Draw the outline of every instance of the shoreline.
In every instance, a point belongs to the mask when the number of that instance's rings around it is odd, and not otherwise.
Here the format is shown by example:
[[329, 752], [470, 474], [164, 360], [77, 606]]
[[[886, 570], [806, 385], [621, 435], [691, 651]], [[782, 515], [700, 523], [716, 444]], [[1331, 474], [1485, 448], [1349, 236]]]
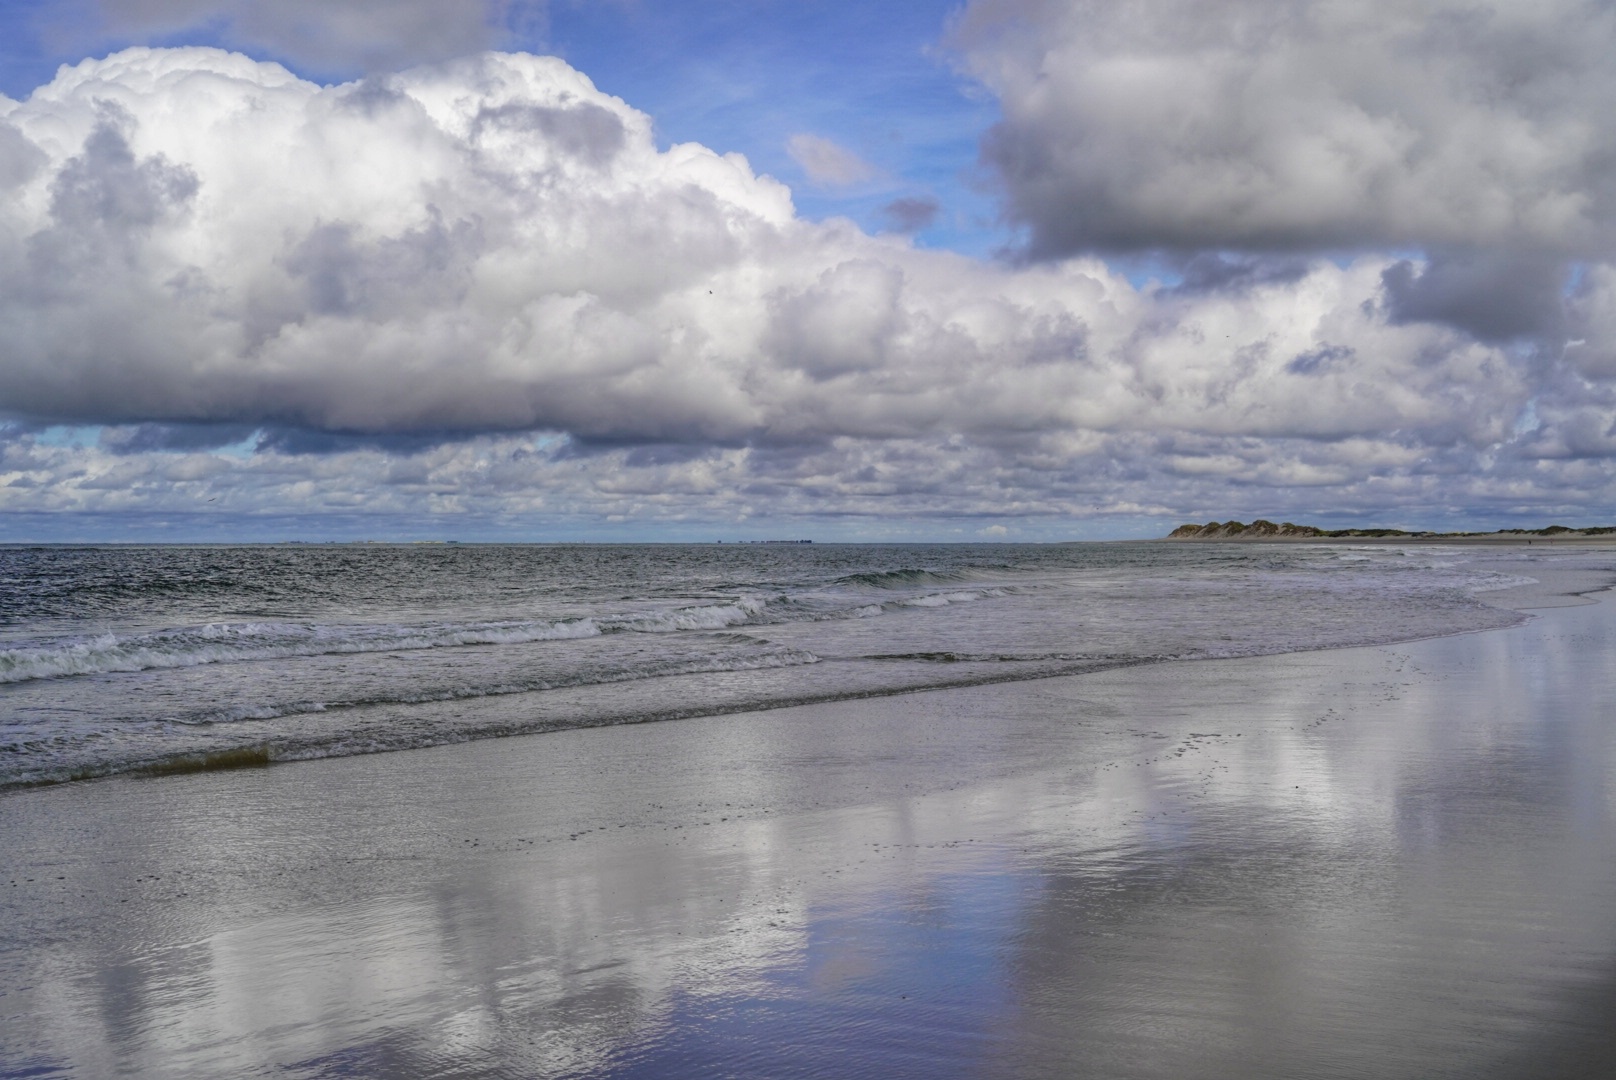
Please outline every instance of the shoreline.
[[[1616, 610], [1608, 593], [1504, 629], [1397, 644], [1177, 663], [627, 727], [588, 728], [247, 771], [53, 786], [0, 799], [8, 846], [0, 877], [1, 1076], [36, 1067], [89, 1077], [124, 1067], [164, 1075], [416, 1076], [486, 1064], [548, 1076], [693, 1076], [725, 1069], [767, 1074], [1269, 1076], [1345, 1068], [1360, 1075], [1532, 1076], [1537, 1052], [1603, 1054], [1597, 988], [1616, 984], [1616, 802], [1598, 799], [1616, 756], [1599, 704], [1615, 693]], [[1501, 598], [1517, 609], [1578, 581]], [[1539, 929], [1523, 938], [1513, 912], [1528, 911]]]
[[[776, 698], [752, 696], [650, 712], [623, 710], [611, 701], [619, 684], [610, 682], [404, 705], [475, 713], [483, 718], [436, 742], [390, 745], [381, 740], [365, 749], [313, 747], [261, 742], [198, 750], [66, 776], [44, 776], [0, 783], [0, 801], [50, 787], [103, 783], [122, 777], [140, 779], [287, 766], [315, 761], [408, 752], [438, 747], [621, 726], [638, 726], [850, 702], [873, 701], [896, 696], [1085, 676], [1108, 670], [1195, 661], [1236, 659], [1229, 656], [1176, 657], [1075, 660], [1058, 666], [1059, 670], [1039, 670], [1030, 664], [1022, 670], [967, 670], [974, 666], [967, 659], [948, 663], [953, 677], [860, 690], [836, 689], [810, 690]], [[1533, 565], [1538, 582], [1475, 593], [1473, 599], [1486, 606], [1517, 612], [1591, 603], [1586, 594], [1616, 587], [1616, 563], [1607, 568], [1583, 564], [1563, 567]], [[1498, 627], [1455, 628], [1404, 637], [1371, 635], [1361, 640], [1323, 646], [1322, 651], [1382, 646], [1490, 630]], [[1280, 656], [1321, 650], [1307, 646], [1284, 651], [1248, 653], [1245, 657]], [[707, 677], [700, 674], [659, 676], [661, 682], [679, 682]], [[544, 708], [543, 721], [521, 719]], [[1601, 544], [1616, 556], [1616, 540]], [[1277, 541], [1246, 539], [1219, 542], [1244, 543]]]

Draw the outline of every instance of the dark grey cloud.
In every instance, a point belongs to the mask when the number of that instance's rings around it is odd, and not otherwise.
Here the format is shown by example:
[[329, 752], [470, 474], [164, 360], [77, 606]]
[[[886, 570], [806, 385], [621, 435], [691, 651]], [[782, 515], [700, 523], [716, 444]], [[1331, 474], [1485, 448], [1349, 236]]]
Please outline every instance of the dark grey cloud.
[[1500, 248], [1602, 257], [1616, 246], [1616, 130], [1605, 120], [1616, 107], [1616, 8], [1603, 0], [1370, 0], [1349, 4], [1256, 0], [972, 0], [953, 30], [962, 65], [1000, 98], [1004, 117], [983, 139], [983, 158], [1002, 185], [1008, 219], [1028, 229], [1030, 253], [1041, 258], [1091, 250], [1196, 249], [1289, 250], [1403, 248]]
[[1312, 375], [1336, 366], [1345, 364], [1351, 361], [1355, 355], [1354, 350], [1348, 347], [1333, 345], [1324, 345], [1297, 355], [1286, 364], [1286, 371], [1292, 374], [1305, 375]]
[[[200, 186], [193, 170], [170, 162], [161, 153], [138, 158], [127, 141], [136, 121], [117, 104], [103, 101], [95, 103], [95, 120], [78, 153], [63, 162], [48, 183], [48, 218], [15, 252], [22, 257], [13, 265], [18, 276], [7, 284], [15, 291], [14, 304], [38, 304], [41, 311], [58, 304], [61, 316], [70, 317], [71, 305], [82, 302], [91, 283], [126, 269], [139, 247], [159, 224], [176, 224], [186, 213]], [[98, 312], [85, 313], [92, 323]]]
[[630, 468], [641, 468], [684, 464], [714, 458], [719, 453], [719, 448], [709, 444], [694, 445], [662, 443], [635, 447], [627, 451], [622, 457], [623, 466]]
[[1260, 286], [1293, 284], [1307, 276], [1309, 269], [1309, 259], [1293, 256], [1254, 256], [1236, 253], [1216, 252], [1203, 252], [1173, 261], [1181, 280], [1169, 290], [1169, 294], [1183, 296], [1245, 290]]
[[882, 207], [882, 215], [896, 231], [907, 233], [919, 232], [931, 226], [937, 218], [941, 208], [937, 200], [929, 196], [907, 196], [894, 200]]
[[98, 442], [102, 448], [116, 454], [140, 454], [158, 451], [210, 451], [243, 443], [257, 434], [257, 429], [251, 426], [235, 424], [145, 424], [103, 429]]
[[1420, 266], [1403, 259], [1383, 273], [1389, 312], [1393, 322], [1436, 321], [1459, 328], [1484, 341], [1501, 342], [1524, 337], [1559, 337], [1565, 324], [1564, 285], [1571, 269], [1564, 260], [1534, 252], [1436, 251]]
[[426, 221], [393, 237], [367, 239], [350, 223], [317, 224], [289, 248], [282, 264], [291, 278], [304, 284], [306, 306], [298, 309], [324, 315], [370, 314], [381, 318], [430, 305], [447, 306], [460, 300], [471, 287], [471, 267], [485, 246], [479, 221], [462, 219], [450, 225], [429, 210]]
[[575, 102], [562, 107], [550, 107], [527, 104], [509, 104], [482, 110], [475, 119], [478, 125], [489, 125], [520, 133], [534, 134], [554, 143], [562, 152], [583, 159], [598, 167], [605, 167], [624, 146], [627, 134], [621, 119], [609, 109], [587, 102]]
[[127, 130], [135, 125], [131, 116], [113, 103], [99, 104], [100, 120], [83, 144], [82, 153], [68, 160], [51, 182], [51, 214], [59, 226], [75, 230], [97, 227], [120, 231], [148, 228], [181, 209], [196, 193], [199, 180], [189, 168], [171, 164], [159, 154], [138, 161], [128, 142]]
[[367, 451], [373, 451], [389, 455], [410, 456], [473, 439], [475, 435], [465, 432], [438, 432], [428, 431], [392, 434], [356, 433], [317, 431], [295, 428], [272, 427], [248, 430], [248, 437], [255, 435], [255, 451], [297, 456], [306, 455], [329, 456]]

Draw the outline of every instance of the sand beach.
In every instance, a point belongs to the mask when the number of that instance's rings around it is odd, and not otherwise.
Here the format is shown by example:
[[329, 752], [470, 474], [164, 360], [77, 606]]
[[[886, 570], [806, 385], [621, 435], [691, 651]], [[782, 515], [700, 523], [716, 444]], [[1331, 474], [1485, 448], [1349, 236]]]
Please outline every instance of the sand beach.
[[1609, 1075], [1616, 1054], [1616, 607], [1564, 594], [1594, 585], [1586, 574], [1499, 599], [1539, 611], [1517, 627], [1389, 646], [1120, 668], [1087, 675], [163, 778], [124, 777], [7, 793], [0, 806], [0, 1076], [303, 1077], [1555, 1077]]

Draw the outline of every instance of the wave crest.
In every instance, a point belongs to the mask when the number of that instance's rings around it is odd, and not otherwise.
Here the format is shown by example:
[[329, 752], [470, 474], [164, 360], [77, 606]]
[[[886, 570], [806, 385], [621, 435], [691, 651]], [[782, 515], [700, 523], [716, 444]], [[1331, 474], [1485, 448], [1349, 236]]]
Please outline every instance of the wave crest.
[[743, 597], [730, 602], [665, 610], [554, 620], [522, 620], [418, 626], [348, 624], [342, 625], [267, 622], [221, 623], [127, 635], [111, 633], [0, 649], [0, 684], [31, 680], [337, 654], [419, 650], [461, 646], [514, 644], [595, 637], [609, 633], [664, 633], [720, 630], [756, 620], [768, 607], [763, 597]]
[[944, 585], [964, 580], [966, 575], [961, 572], [941, 572], [917, 568], [903, 568], [894, 570], [851, 574], [836, 579], [835, 584], [858, 586], [882, 589], [899, 589], [928, 584], [939, 584]]

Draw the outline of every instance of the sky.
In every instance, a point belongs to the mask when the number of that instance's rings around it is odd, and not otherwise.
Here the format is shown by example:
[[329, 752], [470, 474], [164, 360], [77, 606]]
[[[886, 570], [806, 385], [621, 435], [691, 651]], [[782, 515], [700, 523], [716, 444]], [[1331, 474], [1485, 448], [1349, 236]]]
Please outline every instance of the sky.
[[977, 0], [879, 5], [821, 0], [280, 0], [0, 0], [0, 542], [108, 540], [1065, 540], [1161, 536], [1181, 522], [1232, 518], [1438, 529], [1616, 523], [1616, 8], [1609, 0]]

